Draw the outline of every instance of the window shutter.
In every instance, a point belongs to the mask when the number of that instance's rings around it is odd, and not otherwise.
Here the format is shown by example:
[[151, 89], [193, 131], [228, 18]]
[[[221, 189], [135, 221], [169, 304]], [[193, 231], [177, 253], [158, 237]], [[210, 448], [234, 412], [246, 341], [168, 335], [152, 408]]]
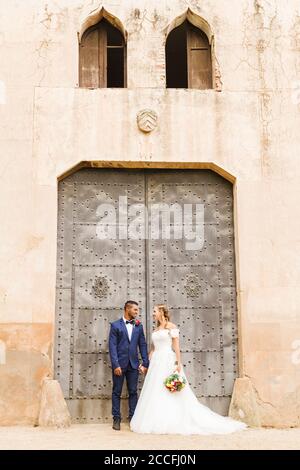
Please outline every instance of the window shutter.
[[207, 36], [200, 30], [189, 23], [187, 31], [187, 45], [188, 67], [188, 82], [189, 88], [204, 89], [208, 89], [212, 88], [212, 72], [211, 49]]
[[100, 86], [99, 81], [99, 52], [98, 29], [96, 28], [85, 34], [82, 40], [80, 47], [80, 87], [86, 87], [97, 88]]
[[125, 41], [120, 31], [105, 20], [101, 20], [97, 25], [87, 30], [82, 39], [79, 51], [80, 55], [79, 62], [79, 83], [81, 87], [97, 88], [114, 87], [125, 88], [126, 78], [126, 72], [125, 68], [126, 62], [126, 48]]

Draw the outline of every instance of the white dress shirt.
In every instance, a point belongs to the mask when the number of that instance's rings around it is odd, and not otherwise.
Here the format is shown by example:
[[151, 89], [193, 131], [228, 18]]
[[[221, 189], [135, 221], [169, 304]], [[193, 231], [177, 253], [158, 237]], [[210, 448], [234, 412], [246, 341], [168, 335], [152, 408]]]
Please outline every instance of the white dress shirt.
[[123, 317], [124, 323], [125, 321], [125, 326], [126, 326], [130, 342], [131, 340], [131, 339], [133, 328], [133, 324], [129, 323], [126, 324], [126, 320], [127, 321], [125, 317]]

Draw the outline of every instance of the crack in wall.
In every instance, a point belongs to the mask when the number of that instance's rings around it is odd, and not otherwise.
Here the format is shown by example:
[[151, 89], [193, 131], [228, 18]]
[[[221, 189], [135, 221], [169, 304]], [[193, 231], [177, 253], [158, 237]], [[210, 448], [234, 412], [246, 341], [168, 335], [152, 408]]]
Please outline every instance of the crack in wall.
[[267, 401], [262, 399], [259, 392], [257, 388], [254, 384], [254, 380], [253, 379], [250, 375], [244, 374], [245, 377], [249, 379], [252, 385], [255, 395], [256, 400], [259, 405], [266, 405], [271, 406], [275, 411], [276, 407], [276, 406], [270, 402]]
[[166, 18], [158, 14], [157, 10], [155, 8], [151, 13], [146, 9], [140, 10], [138, 7], [132, 10], [130, 15], [128, 19], [125, 23], [130, 35], [139, 37], [139, 36], [147, 34], [147, 24], [152, 26], [150, 27], [155, 30], [161, 30], [165, 28], [168, 23]]
[[[253, 88], [257, 89], [256, 83], [259, 82], [259, 105], [261, 136], [261, 170], [262, 176], [271, 176], [274, 164], [271, 159], [272, 131], [272, 124], [275, 120], [273, 108], [273, 94], [271, 90], [277, 90], [279, 94], [278, 71], [279, 66], [282, 73], [288, 79], [285, 73], [282, 58], [282, 28], [278, 21], [278, 10], [277, 3], [273, 1], [263, 0], [253, 0], [252, 6], [253, 10], [251, 13], [249, 3], [244, 9], [243, 46], [246, 52], [245, 57], [238, 63], [237, 68], [243, 63], [247, 65], [254, 73], [250, 80], [253, 82]], [[272, 79], [274, 83], [268, 83]]]
[[53, 62], [49, 57], [49, 52], [52, 46], [55, 42], [51, 35], [55, 35], [55, 37], [60, 30], [64, 32], [66, 25], [64, 20], [67, 16], [68, 10], [67, 8], [61, 8], [56, 2], [52, 2], [52, 10], [50, 11], [48, 3], [44, 5], [43, 16], [39, 23], [44, 29], [43, 39], [39, 43], [38, 47], [36, 47], [34, 51], [37, 55], [37, 68], [41, 75], [37, 86], [41, 86], [45, 79], [47, 71], [51, 66]]
[[[202, 10], [201, 6], [198, 4], [200, 3], [199, 0], [182, 0], [181, 2], [183, 10], [185, 7], [186, 9], [189, 8], [197, 12], [198, 13], [200, 13]], [[203, 4], [203, 0], [201, 3]]]

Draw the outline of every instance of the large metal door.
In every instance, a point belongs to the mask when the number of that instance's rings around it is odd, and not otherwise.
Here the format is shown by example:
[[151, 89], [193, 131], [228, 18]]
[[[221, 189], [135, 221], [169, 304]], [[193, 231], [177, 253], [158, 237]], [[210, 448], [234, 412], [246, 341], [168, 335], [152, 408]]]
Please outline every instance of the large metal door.
[[[127, 299], [138, 300], [141, 310], [141, 316], [149, 341], [152, 328], [152, 306], [164, 302], [169, 305], [173, 320], [181, 328], [181, 345], [183, 360], [190, 383], [200, 400], [222, 414], [227, 414], [237, 363], [236, 300], [233, 235], [232, 187], [230, 183], [208, 170], [162, 171], [136, 171], [101, 169], [82, 169], [59, 183], [57, 302], [55, 360], [55, 376], [60, 382], [73, 419], [81, 422], [110, 420], [111, 371], [108, 354], [108, 339], [109, 323], [121, 317], [124, 303]], [[175, 203], [180, 208], [192, 207], [193, 218], [196, 205], [204, 208], [203, 246], [193, 249], [187, 248], [186, 240], [173, 237], [178, 221], [171, 215], [169, 237], [153, 235], [154, 220], [150, 208], [162, 203], [163, 212]], [[117, 217], [109, 217], [108, 238], [101, 236], [101, 222], [114, 209]], [[134, 222], [135, 227], [145, 225], [145, 231], [133, 237], [128, 229]], [[193, 219], [183, 219], [186, 224], [193, 224]]]

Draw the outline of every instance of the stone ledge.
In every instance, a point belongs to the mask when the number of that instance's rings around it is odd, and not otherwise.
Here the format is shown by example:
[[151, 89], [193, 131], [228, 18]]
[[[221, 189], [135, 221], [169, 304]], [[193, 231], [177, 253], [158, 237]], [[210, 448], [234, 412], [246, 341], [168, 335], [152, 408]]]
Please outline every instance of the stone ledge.
[[251, 427], [261, 427], [261, 421], [257, 402], [254, 389], [252, 384], [249, 378], [239, 378], [235, 380], [235, 381], [229, 412], [230, 417], [244, 422]]

